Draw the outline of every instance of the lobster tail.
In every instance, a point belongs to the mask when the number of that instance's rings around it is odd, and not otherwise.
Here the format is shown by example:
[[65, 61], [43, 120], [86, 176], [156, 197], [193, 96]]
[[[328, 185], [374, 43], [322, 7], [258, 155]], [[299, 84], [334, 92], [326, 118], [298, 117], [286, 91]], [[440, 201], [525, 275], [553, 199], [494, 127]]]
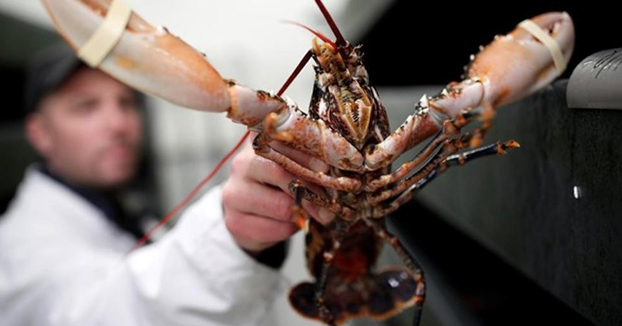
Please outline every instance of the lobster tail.
[[[367, 316], [374, 319], [386, 319], [413, 305], [417, 301], [416, 290], [417, 284], [411, 272], [401, 267], [391, 267], [377, 274], [371, 273], [362, 276], [356, 280], [344, 280], [332, 279], [327, 285], [323, 299], [328, 309], [334, 318], [335, 324], [341, 324], [352, 318]], [[289, 298], [291, 304], [297, 312], [307, 318], [322, 321], [315, 297], [316, 283], [305, 282], [297, 285], [290, 291]]]

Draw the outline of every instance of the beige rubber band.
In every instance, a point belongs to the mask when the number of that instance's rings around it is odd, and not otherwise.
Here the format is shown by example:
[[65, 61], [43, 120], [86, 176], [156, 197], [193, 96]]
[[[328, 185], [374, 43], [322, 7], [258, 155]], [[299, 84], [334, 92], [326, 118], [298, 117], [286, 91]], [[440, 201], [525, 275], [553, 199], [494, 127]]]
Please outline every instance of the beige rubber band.
[[537, 39], [543, 43], [549, 50], [552, 56], [555, 65], [558, 71], [561, 73], [566, 69], [567, 64], [564, 58], [561, 50], [559, 46], [555, 40], [539, 26], [531, 20], [527, 19], [520, 23], [518, 26], [524, 29], [531, 34]]
[[107, 14], [103, 23], [90, 38], [78, 51], [78, 57], [85, 61], [90, 67], [98, 67], [119, 41], [124, 31], [132, 12], [129, 5], [119, 0], [114, 0], [110, 6]]

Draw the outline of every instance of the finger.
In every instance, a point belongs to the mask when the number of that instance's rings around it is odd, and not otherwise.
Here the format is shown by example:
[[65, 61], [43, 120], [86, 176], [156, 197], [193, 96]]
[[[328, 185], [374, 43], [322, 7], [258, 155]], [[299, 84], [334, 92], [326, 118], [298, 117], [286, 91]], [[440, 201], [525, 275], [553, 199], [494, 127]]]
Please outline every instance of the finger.
[[[229, 180], [223, 189], [223, 204], [226, 206], [244, 213], [261, 215], [283, 221], [292, 221], [292, 208], [294, 204], [294, 200], [291, 196], [273, 188], [257, 183], [250, 183], [238, 184], [239, 180]], [[322, 223], [326, 223], [330, 221], [330, 215], [325, 212], [321, 213], [320, 208], [313, 204], [307, 201], [303, 201], [302, 206], [307, 213]]]
[[[254, 180], [258, 182], [274, 186], [279, 188], [285, 192], [285, 193], [293, 195], [289, 188], [290, 183], [297, 180], [300, 180], [300, 178], [282, 168], [280, 165], [264, 158], [256, 156], [250, 163], [246, 175], [246, 177]], [[302, 184], [306, 187], [312, 190], [319, 195], [325, 197], [325, 192], [320, 186], [301, 180]]]
[[248, 168], [244, 177], [255, 182], [257, 182], [273, 186], [279, 188], [284, 192], [288, 194], [290, 193], [289, 186], [290, 181], [295, 179], [294, 175], [287, 171], [277, 164], [262, 157], [254, 156], [249, 163]]
[[259, 250], [264, 249], [279, 242], [289, 238], [299, 230], [294, 224], [255, 215], [236, 212], [227, 212], [225, 222], [229, 231], [236, 240], [240, 246], [248, 250]]
[[269, 143], [272, 148], [284, 155], [290, 158], [301, 165], [310, 169], [316, 172], [321, 172], [326, 173], [329, 169], [329, 165], [319, 159], [299, 151], [291, 148], [277, 141], [273, 141]]
[[[244, 170], [245, 177], [252, 180], [279, 188], [287, 194], [293, 195], [290, 190], [290, 183], [296, 180], [300, 181], [304, 186], [322, 197], [327, 198], [323, 188], [319, 186], [300, 179], [283, 168], [278, 164], [256, 155], [249, 145], [247, 146], [241, 154], [235, 159], [231, 166], [242, 165]], [[327, 165], [317, 159], [298, 151], [291, 149], [284, 145], [275, 141], [270, 144], [276, 144], [275, 147], [286, 155], [291, 155], [295, 157], [295, 160], [304, 165], [316, 165], [315, 169], [320, 170], [327, 169]], [[308, 201], [303, 200], [302, 205], [307, 213], [323, 224], [327, 224], [331, 222], [335, 215], [327, 209], [319, 207]], [[257, 133], [251, 132], [251, 137], [255, 137]], [[319, 163], [320, 167], [316, 167]]]
[[223, 190], [223, 205], [237, 211], [248, 214], [256, 214], [282, 221], [291, 221], [291, 208], [294, 203], [293, 198], [279, 190], [255, 183], [246, 183], [242, 185], [236, 184], [237, 180], [232, 180], [230, 185], [228, 184]]
[[235, 156], [231, 163], [231, 173], [232, 177], [243, 178], [255, 182], [265, 183], [280, 188], [287, 193], [289, 193], [287, 185], [282, 182], [280, 184], [275, 182], [276, 181], [293, 178], [293, 175], [283, 169], [277, 164], [256, 154], [250, 145], [244, 147], [240, 154]]
[[[289, 185], [292, 181], [301, 179], [286, 170], [278, 164], [272, 161], [257, 155], [254, 152], [248, 145], [240, 155], [236, 156], [232, 163], [232, 169], [239, 167], [237, 170], [244, 170], [245, 177], [259, 181], [259, 182], [275, 186], [287, 193], [290, 194]], [[280, 143], [274, 141], [269, 144], [276, 144], [278, 148], [284, 150], [284, 155], [292, 155], [296, 157], [305, 164], [319, 165], [327, 167], [325, 164], [317, 159], [298, 151], [291, 149]], [[321, 187], [311, 183], [307, 183], [303, 181], [304, 186], [323, 196], [326, 195]], [[252, 137], [256, 133], [251, 133]]]
[[[330, 167], [329, 165], [324, 162], [320, 159], [304, 153], [287, 146], [280, 142], [275, 140], [274, 140], [269, 143], [269, 146], [284, 155], [290, 158], [299, 164], [312, 170], [316, 172], [320, 172], [327, 173]], [[257, 132], [250, 132], [250, 139], [254, 139], [257, 135]]]

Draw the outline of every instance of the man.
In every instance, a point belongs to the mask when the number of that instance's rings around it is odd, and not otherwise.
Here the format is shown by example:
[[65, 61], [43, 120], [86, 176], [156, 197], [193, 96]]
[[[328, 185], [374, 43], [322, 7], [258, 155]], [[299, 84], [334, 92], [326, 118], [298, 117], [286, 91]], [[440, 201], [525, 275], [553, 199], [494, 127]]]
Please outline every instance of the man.
[[[258, 157], [248, 145], [232, 162], [232, 174], [222, 188], [216, 188], [187, 209], [176, 226], [159, 241], [129, 253], [136, 241], [137, 230], [118, 219], [118, 209], [108, 196], [131, 180], [136, 172], [141, 141], [142, 123], [134, 92], [103, 73], [82, 65], [66, 47], [49, 52], [37, 61], [27, 87], [31, 110], [26, 120], [26, 132], [30, 142], [43, 159], [43, 163], [29, 168], [14, 200], [0, 224], [0, 325], [257, 325], [279, 291], [281, 279], [276, 269], [265, 264], [265, 255], [298, 230], [290, 220], [290, 208], [293, 202], [287, 188], [294, 177], [275, 164]], [[332, 216], [305, 202], [305, 208], [312, 216], [327, 222]], [[280, 148], [303, 164], [309, 165], [309, 157]], [[268, 265], [279, 266], [282, 258]]]

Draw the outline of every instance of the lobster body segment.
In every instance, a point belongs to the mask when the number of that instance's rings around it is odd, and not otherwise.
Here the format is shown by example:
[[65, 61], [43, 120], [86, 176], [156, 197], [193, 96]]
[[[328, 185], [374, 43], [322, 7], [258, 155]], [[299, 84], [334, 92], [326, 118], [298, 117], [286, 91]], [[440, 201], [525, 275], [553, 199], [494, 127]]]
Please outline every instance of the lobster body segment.
[[316, 61], [316, 79], [309, 112], [313, 118], [320, 119], [333, 130], [338, 132], [360, 151], [370, 142], [376, 143], [387, 137], [389, 133], [388, 119], [386, 113], [379, 100], [377, 93], [374, 88], [368, 85], [368, 76], [361, 59], [360, 47], [353, 47], [348, 44], [341, 45], [334, 49], [331, 43], [318, 44], [318, 39], [314, 39], [312, 49], [313, 57]]
[[[307, 245], [306, 255], [309, 272], [316, 278], [316, 283], [304, 282], [290, 290], [290, 303], [302, 316], [336, 324], [340, 324], [352, 318], [366, 316], [377, 319], [384, 319], [421, 300], [421, 295], [413, 272], [401, 267], [393, 267], [377, 273], [372, 269], [383, 247], [383, 239], [361, 219], [354, 219], [349, 224], [338, 221], [326, 227], [311, 219], [306, 241]], [[320, 43], [314, 38], [311, 54], [315, 61], [316, 81], [314, 85], [309, 113], [312, 118], [322, 121], [332, 130], [343, 136], [362, 154], [368, 146], [374, 146], [390, 135], [388, 118], [375, 89], [369, 85], [367, 73], [362, 63], [360, 47], [353, 47], [348, 43]], [[348, 202], [361, 204], [354, 210], [369, 211], [369, 207], [364, 207], [366, 193], [353, 194], [327, 189], [331, 201], [342, 202], [349, 196]], [[351, 173], [332, 167], [331, 174], [337, 176]], [[360, 173], [376, 176], [389, 171], [388, 169]]]
[[[411, 272], [404, 268], [395, 266], [386, 268], [378, 273], [371, 271], [382, 249], [382, 240], [361, 221], [351, 227], [346, 237], [332, 260], [332, 267], [326, 272], [326, 288], [323, 299], [336, 324], [340, 324], [352, 318], [367, 316], [376, 319], [384, 319], [415, 303], [417, 285]], [[308, 268], [316, 278], [321, 277], [324, 259], [323, 253], [331, 250], [334, 235], [331, 231], [331, 227], [325, 227], [315, 221], [311, 221], [310, 231], [307, 235], [307, 260]], [[322, 319], [315, 298], [316, 284], [308, 282], [304, 282], [294, 287], [290, 292], [290, 302], [297, 312], [306, 317], [318, 320]]]

